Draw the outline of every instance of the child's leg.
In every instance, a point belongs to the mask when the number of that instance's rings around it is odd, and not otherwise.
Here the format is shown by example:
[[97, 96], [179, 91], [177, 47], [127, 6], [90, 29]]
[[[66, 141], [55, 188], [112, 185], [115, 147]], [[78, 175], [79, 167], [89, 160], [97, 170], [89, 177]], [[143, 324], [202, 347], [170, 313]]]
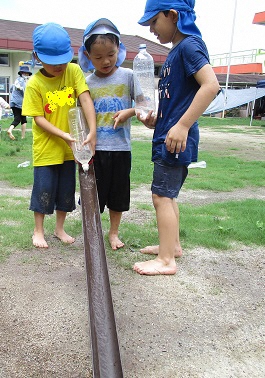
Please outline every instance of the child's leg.
[[[176, 217], [177, 221], [177, 236], [175, 244], [175, 257], [181, 257], [182, 255], [182, 250], [180, 242], [179, 233], [179, 210], [178, 205], [175, 200], [173, 200], [173, 204]], [[147, 246], [144, 248], [140, 249], [140, 252], [144, 254], [149, 254], [158, 255], [159, 251], [159, 245], [149, 245], [151, 246]]]
[[37, 212], [34, 212], [35, 225], [34, 232], [32, 237], [33, 243], [34, 246], [40, 248], [48, 248], [48, 245], [44, 237], [44, 226], [43, 228], [44, 223], [44, 219], [45, 215], [41, 213]]
[[118, 231], [121, 220], [122, 212], [117, 212], [110, 209], [109, 208], [110, 221], [109, 240], [111, 247], [114, 250], [116, 250], [123, 247], [124, 245], [124, 243], [119, 239], [118, 235]]
[[56, 210], [56, 225], [54, 233], [54, 235], [62, 241], [62, 242], [67, 243], [69, 244], [74, 243], [75, 239], [66, 233], [64, 229], [64, 224], [67, 213], [59, 210]]
[[21, 138], [24, 139], [25, 138], [26, 128], [26, 123], [23, 123], [21, 126]]
[[15, 140], [15, 138], [12, 132], [14, 128], [14, 124], [13, 126], [12, 123], [7, 131], [8, 135], [11, 140]]
[[174, 200], [165, 197], [161, 197], [155, 201], [155, 202], [159, 239], [160, 243], [158, 256], [153, 260], [143, 262], [139, 262], [134, 265], [134, 270], [140, 274], [153, 275], [163, 274], [166, 275], [175, 274], [177, 269], [174, 256], [175, 252], [175, 244], [177, 232], [177, 220], [175, 214], [174, 207], [172, 201]]
[[134, 265], [133, 269], [140, 274], [150, 275], [154, 275], [163, 274], [168, 275], [175, 274], [177, 270], [175, 259], [175, 253], [176, 243], [178, 232], [178, 220], [175, 211], [174, 200], [170, 198], [157, 196], [158, 195], [153, 194], [153, 200], [156, 211], [157, 222], [159, 238], [159, 249], [158, 256], [154, 260], [150, 260], [143, 262], [138, 262]]
[[56, 191], [55, 205], [56, 211], [56, 224], [55, 228], [54, 235], [58, 238], [63, 242], [69, 244], [74, 243], [75, 239], [66, 233], [64, 229], [64, 223], [68, 212], [72, 212], [75, 208], [75, 192], [76, 178], [75, 180], [76, 172], [76, 167], [74, 161], [65, 161], [63, 164], [59, 165], [57, 173], [58, 181]]
[[20, 113], [21, 131], [21, 138], [24, 139], [25, 137], [26, 128], [27, 120], [26, 116], [24, 116], [21, 114]]
[[12, 132], [15, 127], [20, 123], [21, 119], [21, 109], [15, 107], [11, 107], [14, 117], [14, 119], [9, 128], [7, 131], [8, 134], [10, 139], [14, 140], [15, 138]]

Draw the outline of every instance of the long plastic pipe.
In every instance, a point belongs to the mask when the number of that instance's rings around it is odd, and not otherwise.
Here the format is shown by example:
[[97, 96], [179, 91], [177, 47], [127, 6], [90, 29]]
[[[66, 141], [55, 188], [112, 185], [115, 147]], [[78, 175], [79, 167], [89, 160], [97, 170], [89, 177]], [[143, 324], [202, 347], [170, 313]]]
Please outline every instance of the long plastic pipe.
[[116, 326], [109, 279], [106, 256], [100, 215], [94, 169], [92, 162], [88, 171], [85, 174], [81, 166], [79, 166], [80, 196], [81, 202], [85, 258], [88, 295], [90, 328], [92, 355], [93, 377], [98, 378], [122, 378], [123, 376]]

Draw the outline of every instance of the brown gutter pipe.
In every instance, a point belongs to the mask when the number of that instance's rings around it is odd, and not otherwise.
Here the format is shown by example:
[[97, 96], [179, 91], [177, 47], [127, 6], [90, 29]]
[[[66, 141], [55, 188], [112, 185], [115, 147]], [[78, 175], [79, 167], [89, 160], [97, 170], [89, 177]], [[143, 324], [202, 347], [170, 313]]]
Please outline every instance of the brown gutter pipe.
[[95, 176], [93, 162], [89, 169], [85, 174], [80, 164], [79, 167], [80, 195], [81, 201], [84, 247], [88, 295], [90, 327], [93, 373], [93, 378], [123, 378], [117, 334], [108, 271], [101, 221], [98, 200]]

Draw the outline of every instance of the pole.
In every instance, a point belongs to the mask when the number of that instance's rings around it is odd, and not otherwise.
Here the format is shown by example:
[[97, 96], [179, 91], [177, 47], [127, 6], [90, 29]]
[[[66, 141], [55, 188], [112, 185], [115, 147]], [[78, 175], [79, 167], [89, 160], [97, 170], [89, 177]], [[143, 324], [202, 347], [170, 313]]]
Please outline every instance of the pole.
[[81, 201], [84, 247], [88, 295], [89, 309], [90, 329], [92, 354], [93, 378], [123, 378], [117, 334], [109, 279], [103, 236], [99, 208], [95, 177], [93, 163], [85, 174], [80, 164], [79, 167], [80, 195]]
[[226, 82], [225, 91], [225, 96], [223, 109], [222, 118], [224, 118], [225, 109], [227, 102], [227, 93], [229, 80], [231, 61], [231, 56], [233, 43], [234, 31], [236, 15], [237, 5], [237, 0], [235, 0], [234, 13], [233, 20], [231, 37], [229, 54], [227, 70]]

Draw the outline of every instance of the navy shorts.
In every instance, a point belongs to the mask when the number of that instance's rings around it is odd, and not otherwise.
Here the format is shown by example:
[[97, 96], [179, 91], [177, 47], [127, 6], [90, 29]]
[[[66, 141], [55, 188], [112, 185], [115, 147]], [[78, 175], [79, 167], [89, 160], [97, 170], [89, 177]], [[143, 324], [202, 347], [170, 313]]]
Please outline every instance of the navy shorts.
[[151, 188], [152, 193], [163, 197], [172, 198], [177, 198], [180, 190], [188, 174], [188, 168], [185, 166], [170, 166], [166, 164], [161, 160], [155, 160], [154, 165], [153, 180]]
[[34, 181], [29, 209], [35, 212], [46, 214], [53, 214], [54, 210], [59, 210], [65, 212], [71, 212], [76, 208], [75, 203], [76, 172], [76, 165], [74, 161], [66, 161], [62, 164], [47, 166], [34, 167]]
[[94, 158], [94, 165], [97, 187], [100, 210], [103, 214], [105, 206], [114, 211], [119, 212], [128, 211], [130, 204], [130, 182], [131, 160], [131, 151], [96, 151]]

